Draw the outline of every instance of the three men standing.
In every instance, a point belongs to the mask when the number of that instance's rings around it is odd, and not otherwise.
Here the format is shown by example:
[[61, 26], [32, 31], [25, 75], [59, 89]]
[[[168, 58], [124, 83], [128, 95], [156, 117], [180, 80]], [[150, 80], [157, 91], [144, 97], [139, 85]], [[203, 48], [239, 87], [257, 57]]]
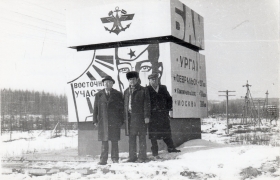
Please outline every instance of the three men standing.
[[[97, 93], [95, 97], [93, 117], [93, 123], [98, 125], [98, 140], [102, 142], [101, 155], [99, 165], [103, 165], [107, 164], [109, 146], [108, 141], [111, 141], [112, 145], [111, 152], [111, 158], [114, 163], [118, 163], [119, 157], [118, 142], [120, 139], [120, 128], [124, 121], [125, 123], [125, 132], [129, 137], [129, 158], [127, 162], [145, 162], [147, 158], [146, 149], [146, 143], [147, 125], [152, 146], [151, 148], [153, 156], [158, 159], [158, 147], [157, 140], [162, 138], [168, 148], [168, 152], [181, 152], [175, 148], [171, 135], [171, 131], [169, 117], [169, 112], [172, 108], [172, 98], [168, 92], [166, 86], [159, 84], [158, 74], [154, 73], [148, 76], [150, 85], [145, 88], [141, 86], [138, 72], [132, 71], [126, 74], [127, 79], [129, 82], [129, 87], [124, 92], [124, 100], [120, 92], [112, 88], [112, 87], [115, 82], [111, 76], [106, 76], [102, 81], [104, 84], [105, 88]], [[139, 139], [139, 153], [137, 158], [137, 145], [136, 140], [138, 135]]]
[[115, 82], [111, 76], [106, 76], [102, 81], [104, 84], [105, 88], [97, 93], [95, 96], [94, 108], [93, 117], [93, 123], [96, 124], [98, 123], [98, 140], [102, 142], [101, 153], [99, 165], [103, 165], [107, 164], [109, 146], [108, 141], [111, 141], [111, 158], [114, 163], [118, 163], [119, 157], [118, 141], [120, 140], [120, 128], [123, 123], [123, 100], [122, 93], [112, 88], [112, 87]]
[[174, 145], [173, 142], [171, 135], [171, 132], [169, 116], [169, 112], [172, 108], [172, 98], [167, 90], [166, 86], [162, 85], [159, 84], [158, 75], [157, 73], [154, 73], [148, 76], [149, 82], [150, 85], [147, 88], [149, 92], [151, 105], [151, 114], [149, 126], [149, 139], [151, 139], [151, 144], [152, 144], [151, 148], [153, 156], [156, 158], [160, 158], [158, 155], [158, 147], [157, 140], [159, 139], [163, 139], [168, 148], [168, 152], [180, 152], [180, 150], [177, 150]]

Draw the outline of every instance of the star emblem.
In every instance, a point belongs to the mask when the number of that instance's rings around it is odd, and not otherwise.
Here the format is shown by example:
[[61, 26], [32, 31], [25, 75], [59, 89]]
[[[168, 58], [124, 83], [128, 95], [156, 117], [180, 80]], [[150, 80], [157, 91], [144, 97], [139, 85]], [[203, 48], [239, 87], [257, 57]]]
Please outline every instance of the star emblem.
[[133, 56], [136, 57], [135, 52], [136, 51], [132, 51], [130, 48], [130, 52], [127, 54], [130, 55], [130, 60]]

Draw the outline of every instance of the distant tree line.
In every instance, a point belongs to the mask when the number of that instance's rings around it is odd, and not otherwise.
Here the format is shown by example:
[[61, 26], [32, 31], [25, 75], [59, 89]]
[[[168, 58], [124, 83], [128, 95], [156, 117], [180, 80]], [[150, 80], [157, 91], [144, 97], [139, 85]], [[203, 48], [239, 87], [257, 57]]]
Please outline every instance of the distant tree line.
[[68, 114], [67, 105], [67, 99], [66, 95], [58, 95], [50, 93], [34, 91], [22, 90], [18, 90], [5, 89], [1, 90], [1, 114], [18, 115], [23, 114], [46, 115], [66, 115]]
[[[244, 99], [232, 99], [234, 100], [229, 100], [228, 107], [228, 112], [232, 117], [237, 116], [235, 117], [241, 116], [244, 112], [243, 113], [245, 103]], [[208, 101], [208, 115], [212, 116], [213, 115], [221, 115], [226, 113], [226, 100], [222, 101], [210, 101], [212, 100]], [[269, 104], [268, 102], [269, 105], [274, 105], [279, 108], [279, 99], [277, 98], [269, 98], [268, 100]], [[255, 109], [257, 112], [258, 104], [258, 103], [254, 101]], [[264, 106], [264, 103], [261, 103], [260, 106], [260, 111], [262, 111]], [[265, 99], [258, 98], [260, 99], [264, 101]]]
[[54, 127], [57, 122], [66, 123], [68, 119], [67, 95], [60, 95], [52, 93], [35, 91], [23, 90], [1, 89], [1, 127], [10, 129], [14, 130], [19, 129], [23, 130], [38, 129], [50, 129]]
[[[226, 112], [226, 101], [220, 101], [222, 102], [216, 101], [208, 101], [208, 114], [210, 115], [221, 114], [225, 114]], [[243, 109], [242, 109], [244, 105], [244, 102], [240, 100], [230, 100], [228, 104], [228, 113], [231, 114], [242, 114]]]

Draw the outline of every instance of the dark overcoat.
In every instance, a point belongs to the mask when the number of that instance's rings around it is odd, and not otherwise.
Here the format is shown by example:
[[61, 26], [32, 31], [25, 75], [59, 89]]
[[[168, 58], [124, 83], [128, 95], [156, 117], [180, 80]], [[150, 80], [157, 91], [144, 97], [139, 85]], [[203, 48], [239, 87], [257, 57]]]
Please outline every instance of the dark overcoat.
[[120, 140], [120, 128], [124, 121], [123, 118], [123, 106], [124, 108], [122, 93], [114, 89], [111, 89], [110, 94], [110, 95], [107, 99], [106, 93], [104, 88], [103, 90], [99, 91], [95, 96], [94, 108], [93, 117], [93, 123], [98, 123], [98, 140], [101, 141], [116, 141]]
[[159, 88], [157, 93], [152, 86], [147, 86], [148, 91], [149, 90], [151, 105], [151, 116], [149, 126], [149, 139], [153, 138], [160, 139], [164, 138], [171, 137], [171, 132], [169, 116], [169, 112], [172, 108], [172, 98], [167, 90], [166, 86], [162, 85], [159, 85]]
[[149, 94], [147, 89], [138, 84], [135, 87], [134, 91], [132, 92], [131, 105], [132, 112], [129, 114], [128, 110], [129, 102], [129, 98], [130, 92], [128, 87], [124, 92], [124, 114], [126, 135], [133, 135], [146, 134], [147, 130], [147, 127], [144, 120], [146, 118], [150, 118], [150, 99]]

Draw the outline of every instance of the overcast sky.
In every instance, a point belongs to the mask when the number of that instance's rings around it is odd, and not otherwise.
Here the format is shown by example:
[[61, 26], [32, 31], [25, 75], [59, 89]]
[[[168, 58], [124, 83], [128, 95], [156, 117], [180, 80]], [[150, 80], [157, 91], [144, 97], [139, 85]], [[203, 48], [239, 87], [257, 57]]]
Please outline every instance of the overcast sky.
[[[219, 97], [218, 91], [230, 90], [236, 92], [230, 94], [237, 95], [231, 99], [239, 98], [245, 95], [247, 89], [242, 87], [248, 80], [251, 85], [251, 93], [254, 98], [264, 97], [267, 89], [269, 93], [269, 97], [280, 97], [279, 78], [279, 69], [280, 65], [279, 54], [279, 0], [182, 0], [182, 2], [204, 17], [205, 50], [200, 52], [206, 56], [208, 99], [211, 100], [217, 99], [222, 100], [226, 97]], [[1, 89], [6, 88], [19, 89], [42, 90], [59, 94], [65, 93], [68, 87], [67, 82], [74, 79], [84, 71], [91, 61], [91, 58], [79, 59], [76, 50], [67, 48], [66, 42], [67, 38], [66, 29], [66, 13], [69, 9], [93, 6], [96, 4], [106, 4], [112, 2], [118, 2], [118, 0], [103, 0], [99, 1], [81, 0], [1, 0], [0, 3], [0, 77]]]

